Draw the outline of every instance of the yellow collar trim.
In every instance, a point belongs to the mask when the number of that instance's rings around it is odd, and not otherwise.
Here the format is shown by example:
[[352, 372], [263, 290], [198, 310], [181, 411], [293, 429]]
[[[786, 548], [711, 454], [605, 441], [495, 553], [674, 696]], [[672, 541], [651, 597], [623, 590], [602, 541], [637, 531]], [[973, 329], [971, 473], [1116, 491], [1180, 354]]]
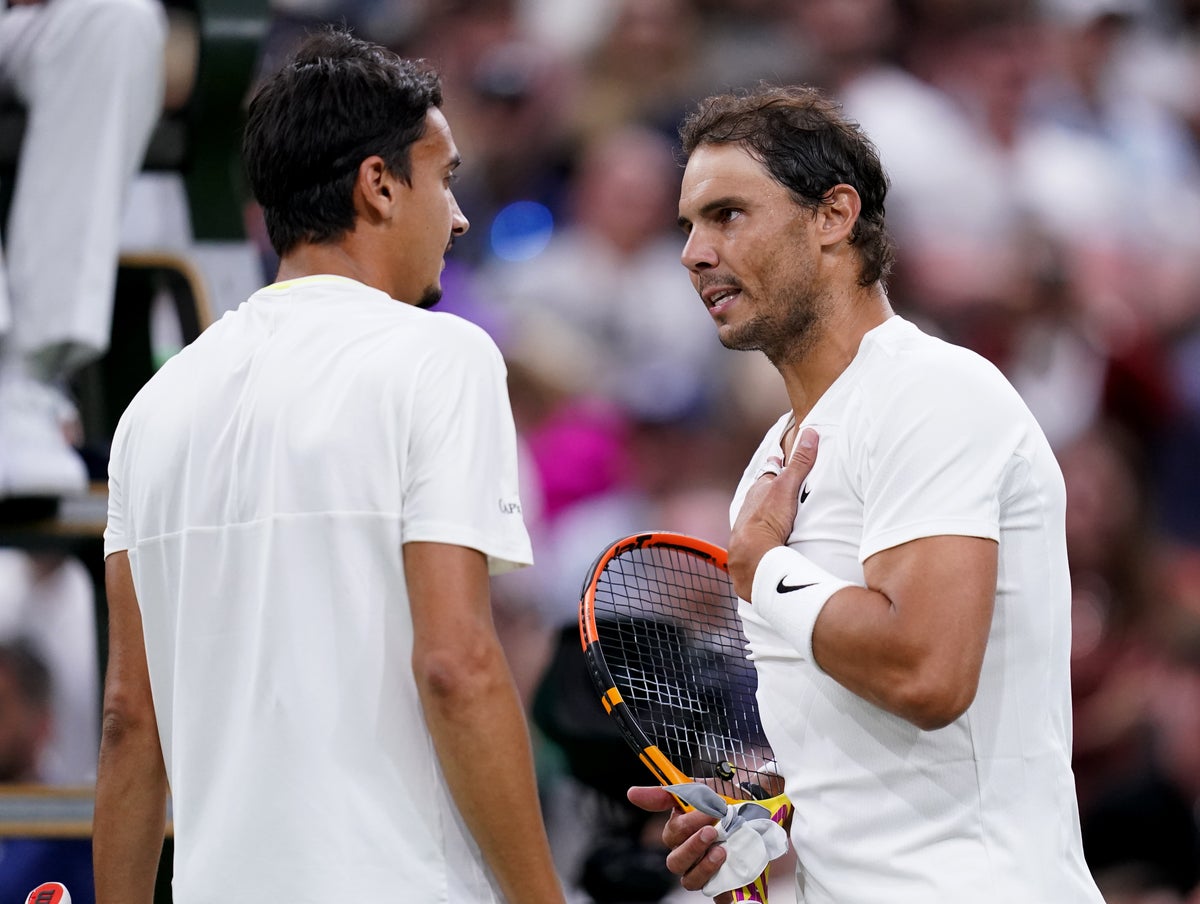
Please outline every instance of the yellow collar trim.
[[264, 287], [269, 290], [274, 289], [279, 290], [292, 288], [301, 285], [324, 282], [347, 282], [356, 283], [357, 281], [345, 276], [333, 274], [314, 274], [274, 283]]

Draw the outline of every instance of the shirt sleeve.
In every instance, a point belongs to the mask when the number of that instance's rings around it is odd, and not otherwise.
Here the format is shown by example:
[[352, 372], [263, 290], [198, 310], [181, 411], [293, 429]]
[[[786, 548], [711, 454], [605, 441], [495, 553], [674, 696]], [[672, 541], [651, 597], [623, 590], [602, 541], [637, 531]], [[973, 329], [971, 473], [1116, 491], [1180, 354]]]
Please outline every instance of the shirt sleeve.
[[113, 553], [128, 549], [132, 543], [127, 535], [124, 489], [120, 473], [124, 457], [124, 431], [118, 427], [111, 449], [108, 471], [108, 488], [107, 519], [104, 534], [104, 554], [106, 558]]
[[488, 557], [489, 569], [494, 575], [533, 563], [531, 545], [522, 514], [518, 481], [516, 436], [506, 382], [506, 369], [498, 349], [484, 332], [463, 322], [445, 345], [428, 356], [420, 369], [413, 391], [403, 482], [402, 534], [405, 542], [417, 541], [449, 543], [478, 549]]
[[859, 554], [860, 562], [877, 552], [922, 537], [940, 535], [973, 536], [998, 540], [1002, 488], [1010, 485], [1015, 474], [1023, 473], [1018, 452], [1033, 420], [1007, 381], [988, 362], [963, 355], [950, 356], [898, 375], [885, 397], [872, 400], [868, 441], [857, 452], [864, 506], [863, 534]]

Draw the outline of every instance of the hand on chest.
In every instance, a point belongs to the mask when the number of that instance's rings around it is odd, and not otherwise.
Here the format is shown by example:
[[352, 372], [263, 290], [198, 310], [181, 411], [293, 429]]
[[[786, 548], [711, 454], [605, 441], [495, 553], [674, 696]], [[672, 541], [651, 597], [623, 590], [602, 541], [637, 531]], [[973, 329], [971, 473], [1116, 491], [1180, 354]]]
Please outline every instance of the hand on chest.
[[[836, 574], [852, 579], [862, 576], [858, 558], [863, 532], [864, 501], [843, 435], [835, 424], [805, 424], [816, 428], [820, 437], [817, 457], [811, 471], [801, 486], [794, 525], [788, 544]], [[791, 439], [793, 430], [785, 439]]]

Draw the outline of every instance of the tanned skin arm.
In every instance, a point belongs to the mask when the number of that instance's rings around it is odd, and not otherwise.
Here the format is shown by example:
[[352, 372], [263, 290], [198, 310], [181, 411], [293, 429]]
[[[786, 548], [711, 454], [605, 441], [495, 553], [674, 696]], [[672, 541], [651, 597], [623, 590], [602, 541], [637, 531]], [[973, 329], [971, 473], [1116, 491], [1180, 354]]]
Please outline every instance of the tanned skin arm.
[[142, 622], [126, 551], [114, 553], [106, 559], [106, 588], [108, 603], [108, 649], [93, 829], [93, 855], [97, 904], [151, 904], [165, 833], [168, 786], [152, 698], [142, 630]]
[[456, 545], [414, 542], [403, 545], [415, 637], [412, 666], [429, 732], [455, 802], [508, 901], [559, 904], [564, 900], [542, 819], [527, 725], [516, 687], [492, 621], [486, 560], [481, 552]]
[[[813, 655], [820, 667], [848, 689], [925, 730], [948, 725], [970, 706], [976, 691], [992, 617], [998, 568], [998, 545], [989, 539], [955, 536], [937, 536], [915, 540], [878, 553], [863, 563], [867, 588], [849, 587], [838, 591], [825, 603], [813, 629]], [[748, 600], [758, 564], [767, 551], [786, 543], [794, 521], [801, 484], [813, 466], [818, 450], [814, 431], [811, 444], [798, 442], [789, 463], [778, 476], [764, 475], [751, 487], [732, 531], [728, 564], [736, 593]], [[717, 845], [711, 819], [697, 812], [683, 813], [662, 788], [634, 787], [627, 793], [632, 803], [648, 811], [673, 811], [662, 834], [669, 851], [666, 863], [687, 890], [699, 890], [717, 872], [727, 853]]]
[[[927, 731], [945, 726], [960, 716], [974, 699], [993, 613], [998, 567], [998, 543], [989, 539], [963, 536], [932, 536], [911, 541], [872, 555], [863, 565], [867, 588], [847, 587], [831, 596], [817, 619], [812, 637], [814, 658], [823, 671], [855, 693]], [[732, 531], [729, 563], [735, 591], [748, 600], [757, 565], [766, 551], [786, 543], [796, 511], [800, 485], [811, 469], [817, 453], [815, 430], [805, 429], [814, 441], [810, 446], [799, 442], [788, 464], [778, 476], [764, 475], [750, 490]]]

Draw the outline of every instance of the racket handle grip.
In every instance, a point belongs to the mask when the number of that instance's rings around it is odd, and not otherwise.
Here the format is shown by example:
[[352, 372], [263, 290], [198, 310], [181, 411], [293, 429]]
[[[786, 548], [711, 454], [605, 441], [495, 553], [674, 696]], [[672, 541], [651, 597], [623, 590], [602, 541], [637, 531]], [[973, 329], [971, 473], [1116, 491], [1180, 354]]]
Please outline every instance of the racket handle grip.
[[755, 882], [742, 888], [734, 890], [732, 900], [736, 902], [757, 902], [757, 904], [767, 904], [767, 885], [770, 868], [769, 865]]

